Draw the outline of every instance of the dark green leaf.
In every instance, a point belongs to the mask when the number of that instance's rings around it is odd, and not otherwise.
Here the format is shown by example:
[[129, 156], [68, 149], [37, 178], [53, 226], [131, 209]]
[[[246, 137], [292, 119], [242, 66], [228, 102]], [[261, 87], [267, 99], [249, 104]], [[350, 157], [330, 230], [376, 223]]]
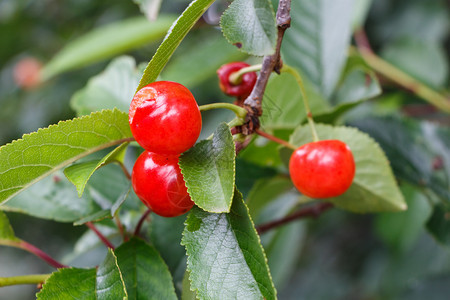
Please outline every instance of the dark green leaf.
[[136, 64], [133, 58], [127, 56], [123, 56], [115, 59], [109, 64], [103, 72], [91, 78], [86, 86], [82, 89], [78, 91], [73, 95], [70, 103], [72, 108], [79, 115], [85, 115], [95, 111], [117, 108], [123, 111], [128, 112], [131, 101], [133, 97], [143, 71], [136, 68]]
[[[384, 153], [376, 142], [366, 134], [354, 128], [346, 127], [334, 127], [327, 125], [317, 124], [316, 127], [318, 135], [321, 140], [336, 139], [343, 141], [349, 146], [353, 154], [356, 165], [356, 172], [355, 177], [351, 186], [344, 194], [338, 197], [327, 199], [337, 206], [355, 212], [365, 212], [398, 211], [405, 210], [407, 207], [403, 197], [399, 190], [388, 161]], [[291, 138], [290, 142], [295, 145], [299, 146], [312, 141], [311, 133], [309, 126], [304, 126], [296, 129]]]
[[156, 250], [142, 240], [137, 238], [133, 238], [115, 250], [119, 267], [122, 273], [126, 286], [128, 295], [130, 299], [177, 299], [174, 288], [172, 278], [166, 264]]
[[276, 175], [277, 171], [273, 168], [257, 165], [242, 159], [238, 158], [236, 160], [236, 185], [238, 189], [244, 196], [245, 199], [255, 183], [259, 179], [272, 177]]
[[341, 72], [344, 67], [351, 35], [352, 9], [352, 0], [300, 0], [292, 2], [291, 17], [291, 28], [287, 30], [283, 42], [282, 52], [286, 63], [295, 67], [301, 71], [326, 98], [330, 97], [339, 79]]
[[143, 17], [138, 17], [121, 21], [98, 28], [75, 40], [70, 43], [55, 56], [43, 69], [41, 75], [43, 80], [46, 80], [61, 73], [93, 63], [141, 46], [153, 41], [158, 40], [163, 37], [173, 22], [174, 18], [170, 16], [161, 16], [154, 22], [150, 22]]
[[235, 45], [241, 50], [252, 55], [263, 56], [273, 54], [275, 50], [277, 35], [275, 16], [270, 0], [234, 0], [222, 15], [220, 25], [225, 36], [231, 44]]
[[66, 166], [79, 159], [97, 151], [131, 140], [132, 136], [129, 126], [127, 114], [116, 110], [104, 110], [84, 117], [62, 122], [28, 135], [24, 135], [22, 139], [14, 141], [0, 148], [0, 203], [9, 199], [27, 187], [59, 169]]
[[228, 212], [230, 208], [234, 190], [235, 180], [235, 147], [230, 129], [226, 123], [221, 123], [210, 140], [203, 140], [187, 151], [182, 154], [179, 161], [180, 167], [190, 196], [196, 205], [209, 212]]
[[223, 213], [219, 214], [206, 212], [196, 207], [192, 210], [188, 217], [183, 235], [182, 244], [185, 245], [188, 256], [188, 270], [192, 289], [196, 291], [199, 299], [215, 299], [219, 298], [230, 299], [276, 299], [276, 292], [271, 279], [265, 255], [247, 208], [240, 194], [237, 190], [234, 194], [233, 203], [230, 214]]
[[193, 0], [178, 19], [173, 23], [163, 41], [147, 66], [141, 79], [137, 90], [156, 80], [159, 75], [166, 64], [178, 46], [186, 35], [195, 24], [197, 21], [207, 9], [215, 0]]
[[440, 204], [435, 205], [431, 216], [426, 225], [427, 228], [432, 235], [440, 242], [448, 246], [450, 245], [450, 205], [448, 204], [438, 203]]
[[52, 274], [46, 281], [42, 289], [37, 295], [37, 299], [41, 300], [58, 299], [96, 299], [100, 300], [119, 299], [128, 299], [124, 282], [115, 257], [114, 253], [110, 250], [102, 264], [96, 269], [86, 269], [68, 268], [60, 269]]

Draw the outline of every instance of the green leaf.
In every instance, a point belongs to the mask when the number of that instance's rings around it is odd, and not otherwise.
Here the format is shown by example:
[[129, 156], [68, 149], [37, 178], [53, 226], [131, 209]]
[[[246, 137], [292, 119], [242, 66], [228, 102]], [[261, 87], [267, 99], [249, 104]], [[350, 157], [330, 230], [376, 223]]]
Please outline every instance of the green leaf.
[[24, 189], [55, 171], [66, 166], [79, 159], [97, 151], [132, 140], [132, 136], [129, 126], [127, 114], [116, 110], [104, 110], [87, 116], [61, 122], [57, 124], [30, 134], [24, 135], [22, 139], [14, 141], [0, 148], [0, 203], [5, 202]]
[[147, 66], [141, 79], [137, 90], [156, 80], [159, 75], [166, 64], [180, 43], [197, 21], [214, 1], [215, 0], [193, 0], [178, 19], [173, 23], [163, 41]]
[[205, 212], [195, 206], [188, 216], [185, 229], [183, 235], [182, 244], [185, 245], [188, 256], [188, 270], [192, 289], [196, 291], [200, 299], [269, 299], [276, 299], [276, 291], [272, 282], [265, 255], [247, 208], [239, 192], [235, 191], [231, 212], [218, 214]]
[[74, 164], [68, 167], [64, 171], [64, 173], [69, 180], [74, 184], [77, 189], [79, 198], [81, 197], [88, 181], [95, 171], [101, 167], [105, 165], [116, 161], [122, 163], [123, 162], [127, 147], [129, 143], [126, 142], [117, 147], [102, 158], [103, 159]]
[[271, 2], [268, 0], [234, 0], [223, 14], [220, 23], [223, 33], [230, 43], [237, 46], [241, 50], [252, 55], [262, 56], [274, 54], [277, 36], [277, 32], [275, 20], [275, 16]]
[[[427, 186], [446, 201], [450, 201], [450, 191], [448, 187], [450, 183], [450, 145], [450, 131], [433, 123], [423, 122], [419, 122], [413, 119], [396, 117], [367, 117], [365, 118], [351, 122], [351, 124], [370, 134], [381, 146], [387, 155], [397, 176], [419, 186]], [[441, 170], [433, 170], [433, 162], [437, 159], [442, 159], [443, 167]]]
[[161, 16], [154, 22], [149, 22], [145, 17], [138, 17], [113, 23], [96, 29], [77, 39], [66, 45], [42, 70], [41, 74], [42, 80], [47, 80], [61, 73], [93, 63], [119, 54], [157, 40], [161, 39], [168, 30], [174, 19], [172, 16]]
[[402, 185], [401, 190], [409, 207], [406, 211], [398, 213], [384, 213], [376, 215], [375, 224], [375, 231], [385, 243], [398, 253], [404, 253], [413, 246], [424, 231], [424, 226], [431, 213], [431, 208], [423, 194], [416, 188], [409, 185]]
[[86, 86], [74, 94], [71, 99], [70, 106], [75, 110], [78, 115], [85, 115], [95, 111], [99, 111], [103, 109], [110, 109], [117, 108], [123, 111], [127, 112], [132, 99], [135, 93], [136, 86], [139, 84], [139, 80], [142, 75], [142, 70], [136, 67], [136, 63], [132, 57], [124, 56], [115, 59], [109, 64], [103, 72], [91, 78]]
[[141, 11], [146, 17], [148, 19], [152, 21], [156, 20], [159, 13], [160, 8], [162, 0], [134, 0], [132, 1], [139, 5]]
[[[261, 125], [264, 130], [283, 129], [293, 129], [302, 123], [306, 118], [306, 114], [299, 86], [297, 82], [293, 76], [284, 72], [280, 75], [271, 77], [264, 95], [263, 104], [263, 114], [261, 118]], [[329, 111], [330, 107], [328, 103], [318, 94], [310, 83], [306, 81], [305, 84], [306, 93], [309, 100], [310, 108], [313, 115], [324, 113]]]
[[276, 169], [268, 167], [257, 165], [240, 158], [236, 158], [236, 185], [238, 189], [244, 196], [245, 199], [253, 186], [259, 179], [272, 177], [276, 175]]
[[329, 123], [336, 122], [336, 120], [346, 112], [367, 100], [381, 94], [381, 89], [376, 75], [360, 56], [353, 55], [349, 57], [349, 58], [342, 74], [341, 79], [331, 100], [334, 107], [324, 114], [313, 114], [315, 122], [324, 122]]
[[1, 210], [0, 213], [0, 245], [6, 245], [10, 243], [11, 242], [21, 242], [19, 241], [21, 240], [16, 237], [7, 217]]
[[360, 0], [352, 2], [354, 7], [352, 11], [352, 27], [354, 31], [363, 27], [367, 17], [370, 8], [372, 4], [373, 0]]
[[190, 289], [189, 273], [186, 271], [183, 278], [182, 283], [182, 291], [181, 300], [196, 300], [197, 298], [197, 294]]
[[96, 299], [100, 300], [105, 299], [128, 299], [124, 282], [117, 263], [117, 260], [112, 250], [109, 250], [105, 259], [98, 269], [88, 269], [68, 268], [60, 269], [52, 274], [46, 281], [41, 290], [37, 295], [37, 300], [60, 299]]
[[210, 212], [229, 212], [233, 196], [235, 181], [235, 147], [230, 129], [226, 123], [221, 123], [216, 130], [212, 139], [201, 141], [180, 156], [179, 164], [191, 199], [201, 208]]
[[149, 245], [139, 238], [133, 238], [115, 250], [119, 267], [122, 273], [126, 285], [128, 296], [132, 299], [177, 299], [171, 275], [165, 263], [155, 248]]
[[448, 55], [438, 42], [433, 42], [409, 38], [402, 38], [404, 39], [399, 39], [387, 45], [381, 52], [381, 56], [389, 62], [403, 71], [420, 81], [434, 88], [446, 88], [448, 84], [449, 65], [448, 64]]
[[301, 0], [292, 2], [291, 16], [292, 20], [290, 29], [286, 31], [283, 43], [282, 51], [285, 62], [298, 69], [314, 84], [315, 88], [327, 98], [329, 98], [333, 92], [345, 63], [351, 36], [352, 10], [353, 0]]
[[426, 227], [431, 234], [435, 237], [435, 239], [445, 245], [450, 246], [450, 205], [448, 204], [440, 203], [434, 206], [433, 211], [426, 225]]
[[164, 69], [161, 75], [161, 80], [168, 80], [177, 82], [189, 87], [193, 87], [203, 82], [209, 78], [216, 75], [217, 69], [222, 65], [231, 61], [240, 61], [245, 59], [247, 55], [239, 51], [228, 43], [218, 31], [207, 31], [199, 36], [195, 36], [196, 40], [193, 42], [191, 37], [190, 46], [181, 45], [179, 50]]
[[[340, 140], [346, 143], [350, 148], [353, 154], [356, 165], [356, 174], [351, 186], [342, 196], [326, 199], [338, 207], [355, 212], [363, 213], [368, 212], [393, 211], [401, 211], [407, 208], [405, 201], [397, 185], [388, 161], [384, 153], [376, 142], [366, 134], [354, 128], [348, 127], [334, 127], [317, 123], [316, 127], [318, 135], [321, 140], [334, 139]], [[309, 126], [304, 126], [296, 129], [291, 137], [290, 142], [295, 145], [299, 146], [312, 141], [312, 139]]]

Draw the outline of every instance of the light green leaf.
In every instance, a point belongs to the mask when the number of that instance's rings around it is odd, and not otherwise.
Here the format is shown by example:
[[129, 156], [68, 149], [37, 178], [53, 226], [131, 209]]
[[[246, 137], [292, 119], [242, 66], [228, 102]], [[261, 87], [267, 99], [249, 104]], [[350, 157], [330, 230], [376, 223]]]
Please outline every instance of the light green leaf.
[[[263, 114], [261, 118], [261, 125], [265, 130], [282, 129], [293, 129], [302, 123], [306, 118], [306, 114], [300, 90], [296, 80], [291, 74], [283, 73], [280, 75], [271, 77], [264, 95], [263, 104]], [[330, 108], [329, 104], [314, 89], [309, 82], [305, 81], [305, 85], [306, 93], [309, 100], [310, 108], [314, 116], [323, 113], [328, 112]]]
[[182, 244], [185, 245], [188, 256], [188, 270], [192, 289], [196, 291], [200, 299], [265, 299], [269, 300], [276, 299], [276, 291], [273, 285], [265, 255], [247, 208], [239, 192], [235, 191], [231, 212], [218, 214], [205, 212], [195, 206], [188, 216], [185, 229], [183, 235]]
[[186, 271], [183, 278], [182, 283], [182, 291], [181, 300], [196, 300], [197, 298], [197, 294], [190, 289], [189, 273]]
[[166, 64], [180, 43], [197, 21], [214, 1], [215, 0], [193, 0], [178, 19], [173, 23], [161, 44], [147, 66], [141, 79], [137, 90], [156, 80], [159, 75]]
[[128, 299], [124, 282], [117, 263], [117, 260], [112, 250], [109, 250], [105, 259], [101, 265], [96, 269], [95, 268], [89, 269], [67, 268], [60, 269], [52, 274], [46, 281], [41, 290], [37, 295], [37, 300], [62, 299], [96, 299], [100, 300], [119, 299]]
[[85, 115], [95, 111], [117, 108], [123, 111], [128, 112], [131, 101], [135, 93], [136, 88], [142, 75], [142, 70], [136, 67], [136, 63], [132, 57], [123, 56], [115, 59], [111, 62], [103, 72], [91, 78], [86, 86], [73, 95], [70, 102], [71, 107], [75, 110], [78, 115]]
[[[351, 186], [342, 196], [326, 199], [338, 207], [355, 212], [365, 213], [369, 212], [392, 211], [401, 211], [407, 208], [405, 201], [397, 185], [388, 161], [384, 153], [376, 142], [366, 134], [354, 128], [348, 127], [334, 127], [317, 123], [316, 127], [318, 135], [321, 140], [336, 139], [343, 141], [349, 146], [353, 154], [356, 165], [356, 174]], [[312, 141], [310, 130], [308, 126], [304, 126], [296, 129], [291, 137], [290, 142], [295, 145], [299, 146]]]
[[119, 267], [122, 273], [126, 286], [128, 295], [132, 299], [177, 299], [171, 275], [165, 263], [155, 248], [149, 245], [142, 240], [137, 238], [133, 238], [115, 250]]
[[179, 50], [164, 69], [161, 75], [161, 80], [168, 80], [177, 82], [189, 87], [193, 87], [201, 83], [211, 77], [216, 75], [217, 69], [222, 65], [231, 61], [240, 61], [245, 59], [247, 55], [239, 51], [228, 43], [218, 31], [208, 31], [199, 36], [195, 35], [197, 39], [194, 43], [191, 38], [190, 47], [181, 45]]
[[274, 54], [277, 36], [277, 32], [275, 20], [275, 16], [271, 2], [268, 0], [234, 0], [222, 15], [220, 25], [225, 36], [231, 44], [235, 45], [241, 50], [252, 55], [262, 56]]
[[93, 63], [125, 52], [131, 49], [139, 47], [153, 41], [161, 39], [168, 30], [174, 19], [172, 16], [161, 16], [154, 22], [149, 22], [145, 17], [138, 17], [113, 23], [96, 29], [77, 39], [71, 42], [54, 57], [42, 70], [41, 74], [42, 80], [47, 80], [61, 73]]
[[210, 140], [203, 140], [187, 151], [180, 156], [179, 164], [190, 196], [197, 206], [209, 212], [229, 212], [233, 196], [235, 181], [235, 147], [229, 126], [225, 123], [221, 123]]
[[352, 10], [353, 0], [300, 0], [292, 2], [291, 16], [292, 20], [290, 29], [286, 31], [283, 41], [282, 51], [285, 62], [301, 71], [313, 84], [318, 91], [328, 99], [333, 92], [345, 63], [351, 36]]
[[7, 217], [1, 210], [0, 213], [0, 245], [7, 245], [12, 242], [21, 242], [19, 241], [21, 240], [16, 237]]
[[105, 165], [116, 161], [122, 163], [123, 162], [127, 147], [129, 143], [126, 142], [117, 147], [101, 159], [99, 160], [85, 162], [74, 164], [66, 168], [64, 172], [69, 181], [73, 183], [77, 189], [79, 198], [81, 197], [88, 181], [95, 171], [101, 167]]
[[152, 21], [156, 20], [159, 13], [160, 8], [162, 0], [134, 0], [132, 1], [139, 5], [141, 11], [146, 17], [148, 20]]
[[358, 1], [354, 1], [354, 7], [352, 11], [352, 27], [354, 31], [363, 27], [367, 17], [370, 8], [372, 4], [373, 0], [356, 0]]
[[67, 121], [63, 121], [49, 127], [30, 134], [24, 135], [22, 139], [14, 141], [0, 148], [0, 203], [6, 201], [27, 187], [59, 169], [64, 167], [79, 159], [97, 151], [132, 140], [132, 136], [129, 126], [127, 114], [116, 110], [105, 110], [83, 117]]

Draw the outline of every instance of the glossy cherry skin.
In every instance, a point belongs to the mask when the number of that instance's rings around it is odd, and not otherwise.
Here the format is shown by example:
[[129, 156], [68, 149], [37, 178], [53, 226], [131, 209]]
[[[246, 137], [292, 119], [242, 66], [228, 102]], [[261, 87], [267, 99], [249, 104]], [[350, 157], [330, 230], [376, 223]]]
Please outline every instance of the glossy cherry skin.
[[240, 97], [247, 97], [251, 92], [254, 86], [257, 79], [257, 76], [255, 72], [246, 73], [242, 76], [242, 80], [240, 84], [235, 85], [230, 82], [229, 77], [232, 73], [236, 72], [243, 68], [251, 66], [249, 64], [242, 62], [234, 62], [223, 65], [217, 71], [219, 79], [219, 85], [222, 91], [226, 94], [231, 96]]
[[202, 120], [198, 105], [191, 92], [185, 87], [178, 83], [167, 81], [152, 82], [137, 92], [131, 102], [129, 113], [129, 121], [132, 133], [137, 142], [145, 149], [155, 153], [164, 154], [180, 154], [193, 146], [199, 137], [202, 125]]
[[308, 143], [296, 149], [290, 158], [289, 167], [290, 176], [296, 188], [303, 194], [312, 198], [324, 198], [335, 197], [341, 195], [351, 186], [355, 173], [355, 164], [353, 155], [349, 147], [341, 141], [337, 140], [323, 140], [316, 142]]
[[182, 175], [178, 165], [179, 155], [160, 155], [145, 150], [137, 159], [133, 168], [132, 175], [132, 185], [135, 192], [142, 202], [155, 213], [161, 216], [168, 217], [173, 217], [181, 215], [190, 210], [194, 204], [189, 195]]

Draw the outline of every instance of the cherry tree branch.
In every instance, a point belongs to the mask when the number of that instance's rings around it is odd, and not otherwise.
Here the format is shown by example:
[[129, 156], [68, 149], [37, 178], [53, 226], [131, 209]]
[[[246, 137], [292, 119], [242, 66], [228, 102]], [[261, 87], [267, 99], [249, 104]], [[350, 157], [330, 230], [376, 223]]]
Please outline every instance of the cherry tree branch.
[[296, 220], [302, 218], [311, 217], [316, 218], [320, 216], [324, 212], [335, 206], [328, 202], [323, 202], [316, 205], [303, 208], [283, 218], [263, 224], [256, 226], [256, 229], [259, 234], [262, 234], [268, 231]]
[[254, 87], [251, 93], [244, 102], [244, 108], [246, 108], [249, 113], [247, 114], [246, 123], [242, 126], [240, 131], [246, 135], [249, 135], [253, 133], [255, 129], [259, 128], [259, 118], [262, 114], [262, 101], [267, 84], [270, 76], [273, 71], [279, 72], [281, 68], [280, 52], [282, 40], [286, 29], [290, 27], [291, 18], [290, 15], [291, 0], [279, 0], [279, 3], [276, 16], [277, 26], [278, 31], [277, 34], [277, 40], [274, 54], [265, 56], [263, 60], [261, 69]]
[[139, 236], [143, 223], [147, 218], [152, 211], [151, 209], [148, 209], [141, 217], [135, 229], [134, 235], [137, 236]]

